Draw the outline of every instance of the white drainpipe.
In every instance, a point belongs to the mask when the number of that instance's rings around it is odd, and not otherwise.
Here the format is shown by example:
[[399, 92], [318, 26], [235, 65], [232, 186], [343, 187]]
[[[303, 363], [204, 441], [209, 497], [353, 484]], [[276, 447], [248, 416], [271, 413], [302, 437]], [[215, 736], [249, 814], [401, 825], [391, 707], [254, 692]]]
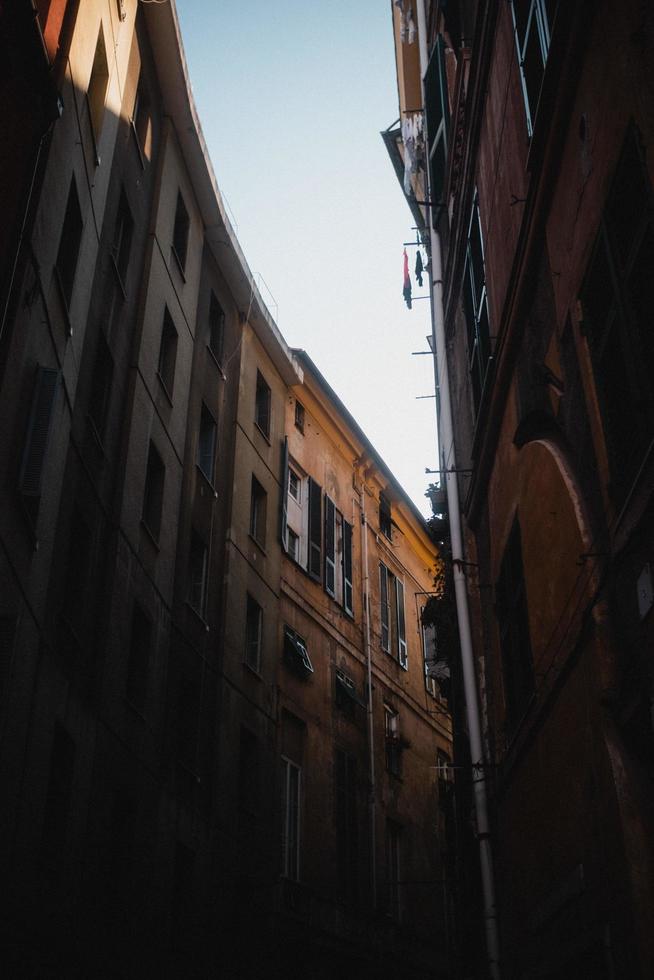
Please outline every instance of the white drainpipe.
[[[432, 284], [432, 336], [436, 355], [437, 375], [435, 380], [440, 390], [440, 417], [438, 422], [447, 494], [451, 540], [453, 573], [471, 757], [477, 834], [481, 872], [488, 965], [492, 980], [500, 980], [499, 951], [499, 935], [488, 812], [486, 779], [477, 687], [470, 623], [457, 477], [444, 320], [441, 242], [439, 236], [432, 226], [431, 215], [427, 209], [427, 219], [431, 241], [430, 277]], [[424, 107], [425, 103], [424, 81], [428, 60], [424, 0], [417, 0], [418, 34]], [[433, 188], [428, 187], [428, 200], [432, 201]]]

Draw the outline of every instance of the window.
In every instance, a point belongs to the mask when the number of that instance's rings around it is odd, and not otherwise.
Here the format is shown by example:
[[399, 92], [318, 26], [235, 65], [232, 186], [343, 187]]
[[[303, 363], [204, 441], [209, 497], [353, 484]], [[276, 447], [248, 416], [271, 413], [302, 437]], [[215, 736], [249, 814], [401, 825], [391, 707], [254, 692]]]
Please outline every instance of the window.
[[389, 499], [384, 493], [380, 493], [379, 500], [379, 526], [380, 532], [384, 534], [390, 541], [392, 537], [392, 529], [391, 506]]
[[174, 384], [178, 335], [167, 307], [164, 312], [158, 366], [158, 375], [168, 396], [172, 399]]
[[151, 104], [148, 91], [142, 76], [139, 81], [132, 116], [132, 129], [136, 140], [137, 146], [142, 163], [151, 159], [152, 151], [152, 121]]
[[527, 120], [528, 136], [532, 136], [551, 38], [558, 0], [513, 0], [512, 6], [516, 44]]
[[581, 291], [584, 330], [588, 340], [611, 474], [610, 491], [616, 503], [621, 503], [629, 491], [654, 434], [654, 393], [651, 385], [654, 372], [654, 344], [651, 327], [651, 271], [654, 266], [654, 201], [640, 134], [632, 124], [628, 130], [605, 207], [591, 260]]
[[50, 769], [44, 809], [41, 841], [42, 857], [47, 864], [54, 862], [61, 858], [66, 841], [72, 792], [76, 746], [74, 740], [59, 722], [55, 722], [50, 761]]
[[101, 132], [105, 109], [105, 101], [109, 78], [109, 71], [103, 29], [102, 25], [100, 25], [92, 68], [87, 91], [87, 100], [92, 130], [96, 148], [96, 163], [99, 163], [98, 145]]
[[57, 279], [67, 312], [70, 308], [83, 228], [83, 221], [74, 174], [71, 179], [66, 208], [55, 265]]
[[100, 332], [95, 358], [92, 376], [88, 415], [98, 440], [102, 443], [104, 439], [109, 408], [113, 375], [113, 360], [104, 335]]
[[204, 619], [206, 612], [208, 585], [208, 555], [207, 546], [197, 532], [191, 531], [191, 538], [189, 564], [189, 605]]
[[351, 719], [355, 717], [356, 706], [361, 703], [356, 692], [356, 686], [349, 676], [340, 669], [336, 669], [335, 674], [335, 703], [341, 712]]
[[281, 774], [282, 788], [282, 873], [284, 877], [294, 881], [299, 881], [300, 812], [301, 768], [287, 758], [282, 758], [282, 770]]
[[348, 753], [337, 749], [335, 755], [335, 812], [337, 855], [337, 877], [340, 897], [345, 901], [351, 903], [356, 902], [358, 890], [358, 832], [356, 759]]
[[312, 478], [302, 474], [296, 464], [289, 464], [287, 445], [285, 440], [283, 484], [288, 490], [282, 497], [282, 513], [281, 517], [282, 537], [282, 545], [291, 558], [307, 570], [310, 576], [318, 581], [322, 581], [322, 538], [323, 534], [322, 489]]
[[400, 776], [401, 772], [402, 748], [402, 744], [400, 740], [399, 725], [399, 714], [390, 706], [384, 703], [385, 758], [386, 768], [388, 772], [396, 776]]
[[246, 604], [246, 627], [245, 650], [245, 663], [254, 671], [259, 673], [261, 668], [262, 626], [262, 608], [248, 592]]
[[[448, 144], [447, 135], [449, 120], [449, 111], [447, 81], [445, 70], [444, 45], [443, 37], [439, 33], [431, 56], [425, 77], [425, 97], [429, 171], [430, 201], [438, 202], [444, 199]], [[432, 208], [433, 221], [438, 219], [441, 209]]]
[[138, 712], [143, 713], [145, 705], [152, 630], [152, 622], [139, 604], [135, 602], [132, 617], [126, 685], [126, 698]]
[[18, 489], [30, 521], [35, 524], [41, 497], [42, 479], [59, 379], [59, 371], [41, 366], [37, 366], [25, 441], [19, 474]]
[[[425, 687], [427, 691], [432, 697], [436, 697], [438, 692], [438, 688], [435, 671], [439, 662], [438, 658], [436, 638], [436, 627], [432, 624], [422, 626], [423, 656], [425, 679]], [[424, 609], [423, 605], [421, 612], [421, 622]]]
[[150, 442], [147, 465], [143, 504], [142, 519], [148, 530], [157, 541], [160, 533], [164, 489], [165, 475], [165, 466], [154, 444]]
[[259, 371], [257, 373], [255, 403], [255, 422], [257, 426], [267, 439], [270, 435], [271, 405], [271, 389]]
[[313, 673], [314, 671], [308, 652], [305, 640], [294, 630], [287, 625], [284, 628], [284, 659], [287, 666], [304, 678]]
[[305, 410], [303, 405], [297, 400], [295, 402], [295, 425], [298, 430], [302, 433], [304, 433], [305, 415]]
[[261, 548], [265, 549], [266, 537], [267, 493], [255, 477], [252, 475], [251, 490], [250, 525], [250, 534]]
[[217, 426], [206, 405], [202, 404], [197, 452], [197, 465], [209, 483], [213, 486], [214, 478]]
[[223, 310], [214, 293], [212, 292], [210, 297], [209, 310], [209, 338], [208, 345], [211, 352], [218, 362], [221, 363], [223, 355], [224, 335], [225, 315]]
[[324, 554], [325, 558], [324, 581], [325, 589], [351, 616], [353, 612], [352, 579], [352, 527], [347, 523], [330, 498], [325, 494], [324, 503]]
[[189, 216], [180, 190], [178, 192], [173, 232], [173, 241], [172, 246], [175, 257], [182, 273], [185, 271], [189, 233]]
[[512, 528], [505, 551], [496, 588], [496, 610], [499, 626], [507, 723], [511, 729], [515, 726], [525, 711], [534, 688], [534, 677], [530, 638], [527, 600], [522, 561], [520, 527], [516, 518]]
[[386, 895], [388, 912], [396, 921], [401, 921], [402, 907], [401, 878], [401, 827], [391, 819], [386, 821], [386, 864], [387, 882]]
[[380, 561], [380, 604], [381, 646], [384, 651], [397, 658], [402, 668], [408, 670], [408, 652], [407, 647], [404, 602], [404, 584]]
[[464, 311], [467, 327], [468, 351], [468, 363], [475, 413], [479, 408], [491, 358], [490, 339], [483, 244], [478, 197], [475, 193], [469, 228], [463, 282], [463, 299]]
[[111, 252], [114, 265], [120, 280], [121, 287], [125, 290], [129, 268], [129, 263], [134, 223], [124, 189], [121, 193], [117, 215]]

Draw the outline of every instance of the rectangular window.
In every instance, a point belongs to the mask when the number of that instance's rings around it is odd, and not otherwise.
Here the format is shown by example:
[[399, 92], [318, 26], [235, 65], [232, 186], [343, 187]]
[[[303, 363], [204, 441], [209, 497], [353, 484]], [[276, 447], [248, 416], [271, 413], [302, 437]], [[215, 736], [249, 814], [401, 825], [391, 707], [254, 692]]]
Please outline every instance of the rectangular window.
[[358, 895], [358, 829], [357, 806], [357, 775], [355, 758], [348, 753], [337, 749], [335, 756], [335, 811], [337, 854], [337, 873], [339, 893], [341, 899], [350, 904], [356, 903]]
[[558, 0], [513, 0], [512, 5], [515, 37], [527, 123], [528, 134], [531, 139], [533, 133], [543, 79], [548, 56]]
[[209, 483], [213, 486], [215, 473], [215, 461], [217, 430], [216, 423], [206, 406], [202, 403], [197, 453], [197, 465]]
[[340, 710], [351, 719], [355, 717], [356, 706], [360, 703], [358, 699], [354, 682], [342, 670], [336, 669], [335, 674], [335, 699], [336, 705]]
[[400, 739], [399, 724], [399, 714], [390, 706], [384, 703], [385, 754], [386, 770], [390, 773], [396, 776], [401, 776], [401, 765], [402, 751]]
[[191, 537], [189, 563], [189, 604], [203, 619], [206, 613], [208, 586], [208, 553], [207, 546], [197, 532], [191, 531]]
[[654, 435], [654, 343], [651, 326], [651, 271], [654, 266], [654, 196], [645, 158], [641, 135], [632, 123], [628, 129], [606, 203], [594, 249], [580, 295], [583, 312], [583, 328], [588, 340], [611, 475], [610, 491], [615, 503], [620, 504], [628, 493]]
[[103, 28], [101, 23], [99, 30], [93, 63], [87, 90], [87, 101], [96, 151], [96, 163], [100, 163], [98, 148], [105, 111], [105, 103], [109, 77], [109, 72]]
[[142, 520], [155, 540], [158, 540], [161, 524], [165, 477], [165, 467], [162, 459], [153, 442], [150, 442], [147, 465], [143, 503]]
[[301, 768], [287, 758], [282, 758], [282, 770], [281, 774], [282, 790], [281, 810], [282, 828], [282, 873], [284, 877], [298, 882], [300, 874], [300, 809], [301, 787]]
[[145, 707], [152, 634], [152, 622], [139, 604], [135, 602], [132, 617], [126, 687], [126, 696], [131, 705], [142, 714]]
[[406, 638], [406, 631], [404, 601], [404, 584], [380, 561], [380, 608], [381, 646], [383, 650], [397, 658], [400, 665], [404, 670], [408, 669], [408, 654]]
[[300, 540], [297, 534], [290, 528], [288, 530], [288, 554], [291, 559], [299, 563], [300, 561]]
[[379, 501], [379, 526], [380, 532], [386, 536], [390, 541], [392, 537], [392, 528], [391, 505], [388, 497], [384, 494], [380, 492]]
[[[439, 33], [430, 58], [425, 78], [425, 95], [427, 138], [427, 144], [429, 159], [429, 178], [430, 200], [434, 202], [444, 201], [448, 146], [449, 107], [444, 51], [445, 47], [443, 38]], [[437, 207], [432, 209], [433, 220], [437, 220], [442, 210]]]
[[164, 314], [158, 364], [158, 375], [168, 395], [172, 400], [174, 385], [178, 336], [171, 315], [166, 307]]
[[252, 475], [251, 490], [250, 525], [250, 534], [261, 547], [265, 549], [266, 539], [267, 507], [267, 493], [255, 477]]
[[310, 477], [308, 483], [308, 564], [307, 569], [311, 577], [320, 582], [322, 575], [322, 488]]
[[245, 653], [245, 663], [255, 672], [260, 673], [261, 665], [262, 631], [262, 620], [263, 616], [261, 607], [248, 592], [246, 604], [246, 630]]
[[[435, 671], [437, 670], [438, 658], [436, 640], [436, 628], [433, 624], [427, 625], [423, 624], [422, 629], [423, 653], [423, 658], [425, 678], [425, 687], [427, 691], [432, 697], [436, 697], [438, 689]], [[425, 606], [421, 610], [421, 622]]]
[[99, 335], [92, 376], [88, 415], [98, 440], [102, 444], [104, 440], [109, 409], [114, 366], [113, 359], [104, 335], [100, 333]]
[[324, 546], [325, 561], [324, 588], [332, 597], [336, 598], [336, 511], [334, 503], [326, 494], [325, 497]]
[[111, 254], [114, 266], [118, 274], [123, 292], [126, 291], [134, 223], [124, 189], [121, 193], [114, 232]]
[[478, 195], [475, 194], [469, 228], [463, 282], [463, 298], [464, 312], [467, 326], [468, 362], [475, 413], [479, 409], [491, 359], [490, 337], [483, 243]]
[[152, 117], [150, 97], [142, 75], [139, 80], [132, 116], [132, 127], [142, 164], [151, 159], [152, 151]]
[[209, 307], [209, 336], [208, 345], [211, 352], [219, 364], [222, 363], [224, 338], [225, 314], [214, 293], [211, 292]]
[[288, 493], [296, 502], [301, 503], [301, 479], [295, 471], [289, 468]]
[[173, 233], [172, 249], [181, 271], [184, 273], [186, 264], [190, 223], [188, 213], [180, 190], [178, 192]]
[[314, 671], [309, 655], [305, 639], [289, 626], [285, 624], [284, 631], [284, 660], [287, 666], [301, 677], [306, 680]]
[[534, 676], [530, 637], [527, 599], [522, 560], [520, 525], [515, 519], [505, 551], [496, 588], [496, 612], [498, 620], [502, 660], [507, 724], [513, 728], [523, 715], [534, 689]]
[[302, 433], [304, 433], [305, 415], [305, 410], [303, 405], [296, 399], [295, 406], [295, 427]]
[[271, 411], [271, 389], [259, 371], [257, 372], [255, 403], [255, 423], [267, 439], [270, 435]]
[[83, 223], [79, 199], [74, 174], [71, 179], [66, 208], [55, 265], [57, 279], [67, 312], [70, 311], [83, 228]]
[[18, 482], [18, 488], [30, 521], [35, 525], [40, 502], [42, 486], [42, 479], [59, 381], [59, 371], [41, 366], [37, 366], [30, 410]]

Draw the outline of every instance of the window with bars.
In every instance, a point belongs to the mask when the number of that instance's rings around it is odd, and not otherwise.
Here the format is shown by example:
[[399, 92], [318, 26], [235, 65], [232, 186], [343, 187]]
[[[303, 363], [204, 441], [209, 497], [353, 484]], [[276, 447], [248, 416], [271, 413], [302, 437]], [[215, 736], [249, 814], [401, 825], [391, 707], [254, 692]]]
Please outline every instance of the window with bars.
[[478, 412], [491, 360], [491, 347], [485, 269], [483, 239], [482, 234], [478, 195], [475, 193], [468, 232], [463, 282], [463, 305], [467, 328], [468, 354], [468, 363], [475, 414]]

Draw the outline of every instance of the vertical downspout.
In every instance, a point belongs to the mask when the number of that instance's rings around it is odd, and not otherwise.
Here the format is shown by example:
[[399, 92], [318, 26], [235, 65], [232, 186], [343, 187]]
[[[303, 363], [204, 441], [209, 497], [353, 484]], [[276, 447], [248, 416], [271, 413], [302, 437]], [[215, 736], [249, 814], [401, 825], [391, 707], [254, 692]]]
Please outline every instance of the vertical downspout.
[[[489, 974], [493, 980], [500, 980], [499, 953], [499, 935], [488, 812], [486, 779], [478, 697], [468, 602], [458, 489], [444, 320], [441, 242], [439, 234], [433, 227], [432, 217], [428, 209], [427, 214], [431, 243], [432, 312], [432, 334], [436, 356], [437, 375], [435, 379], [440, 391], [440, 417], [437, 421], [440, 435], [441, 453], [445, 474], [450, 524], [453, 572], [461, 657], [469, 735], [477, 837], [481, 872], [485, 929]], [[424, 0], [417, 0], [418, 32], [423, 103], [425, 107], [424, 80], [428, 62]], [[427, 200], [431, 201], [434, 189], [428, 186]], [[429, 184], [429, 171], [426, 175]]]
[[376, 844], [376, 790], [374, 744], [372, 665], [371, 654], [369, 606], [369, 579], [367, 529], [367, 521], [365, 511], [365, 491], [363, 481], [359, 492], [360, 500], [361, 532], [363, 571], [362, 603], [364, 611], [368, 698], [367, 708], [368, 720], [370, 794], [370, 839], [371, 861], [371, 893], [373, 910], [377, 908]]

